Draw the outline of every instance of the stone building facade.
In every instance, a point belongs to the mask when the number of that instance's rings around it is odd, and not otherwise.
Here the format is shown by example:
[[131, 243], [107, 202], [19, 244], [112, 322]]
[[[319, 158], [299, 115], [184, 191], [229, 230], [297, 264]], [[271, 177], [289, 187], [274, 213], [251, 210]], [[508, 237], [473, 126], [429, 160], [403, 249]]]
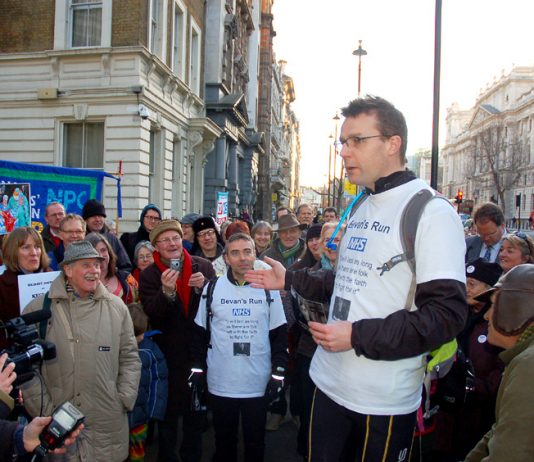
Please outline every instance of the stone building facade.
[[[202, 212], [204, 183], [203, 166], [222, 129], [205, 115], [203, 68], [204, 1], [198, 0], [139, 0], [123, 1], [101, 0], [76, 1], [54, 0], [6, 0], [0, 13], [0, 107], [0, 159], [75, 167], [101, 168], [110, 173], [117, 173], [120, 160], [122, 164], [123, 232], [138, 227], [139, 210], [150, 201], [158, 204], [167, 216], [180, 216], [190, 211]], [[114, 213], [116, 189], [106, 185], [103, 199], [112, 217]]]
[[[458, 190], [463, 191], [463, 200], [472, 201], [473, 207], [487, 201], [494, 201], [503, 207], [507, 219], [520, 218], [525, 227], [534, 208], [534, 67], [514, 67], [508, 74], [503, 74], [484, 89], [479, 96], [474, 107], [463, 111], [456, 103], [447, 110], [446, 143], [441, 152], [443, 160], [443, 182], [440, 188], [443, 193], [451, 198], [456, 196]], [[520, 206], [515, 205], [519, 196]]]

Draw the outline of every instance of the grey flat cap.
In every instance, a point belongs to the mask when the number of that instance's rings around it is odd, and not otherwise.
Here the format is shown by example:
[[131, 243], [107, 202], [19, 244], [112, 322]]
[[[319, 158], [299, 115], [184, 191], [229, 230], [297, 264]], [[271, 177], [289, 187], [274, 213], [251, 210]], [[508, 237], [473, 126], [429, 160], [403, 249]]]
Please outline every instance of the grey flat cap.
[[193, 212], [194, 213], [191, 213], [184, 215], [180, 221], [181, 224], [191, 224], [199, 218], [201, 217], [201, 215]]
[[105, 260], [88, 241], [76, 241], [69, 245], [69, 246], [65, 251], [63, 260], [60, 264], [61, 267], [72, 263], [79, 260], [86, 259], [95, 258], [99, 260]]

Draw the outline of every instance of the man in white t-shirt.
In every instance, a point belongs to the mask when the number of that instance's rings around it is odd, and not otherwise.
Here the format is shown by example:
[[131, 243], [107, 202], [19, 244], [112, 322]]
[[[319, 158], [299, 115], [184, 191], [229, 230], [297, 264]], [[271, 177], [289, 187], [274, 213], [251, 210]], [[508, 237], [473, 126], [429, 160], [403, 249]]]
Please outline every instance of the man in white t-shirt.
[[257, 287], [278, 289], [294, 287], [301, 295], [313, 300], [331, 300], [328, 324], [309, 322], [310, 331], [319, 346], [312, 361], [310, 375], [317, 387], [312, 411], [309, 461], [352, 460], [394, 462], [409, 461], [417, 410], [420, 404], [426, 353], [452, 339], [462, 330], [467, 317], [464, 264], [465, 243], [460, 219], [446, 200], [434, 199], [427, 204], [419, 221], [415, 241], [416, 289], [411, 309], [405, 309], [413, 275], [406, 260], [391, 267], [384, 264], [404, 252], [400, 235], [401, 215], [408, 201], [419, 191], [429, 186], [405, 168], [407, 129], [404, 115], [383, 98], [367, 96], [353, 101], [343, 111], [344, 120], [339, 139], [341, 154], [349, 181], [365, 188], [368, 196], [349, 220], [342, 240], [338, 248], [339, 258], [336, 272], [303, 270], [287, 273], [272, 260], [273, 270], [247, 273], [246, 279]]
[[254, 242], [248, 234], [238, 233], [228, 239], [223, 254], [228, 267], [228, 272], [217, 279], [214, 287], [206, 286], [195, 321], [198, 328], [194, 330], [192, 351], [194, 367], [189, 381], [198, 385], [202, 382], [207, 364], [207, 383], [215, 433], [215, 450], [214, 461], [237, 461], [237, 446], [238, 424], [241, 416], [244, 440], [245, 461], [258, 462], [263, 461], [265, 428], [267, 405], [278, 398], [282, 388], [288, 358], [287, 347], [287, 324], [279, 292], [253, 288], [244, 281], [244, 273], [253, 269], [256, 256]]

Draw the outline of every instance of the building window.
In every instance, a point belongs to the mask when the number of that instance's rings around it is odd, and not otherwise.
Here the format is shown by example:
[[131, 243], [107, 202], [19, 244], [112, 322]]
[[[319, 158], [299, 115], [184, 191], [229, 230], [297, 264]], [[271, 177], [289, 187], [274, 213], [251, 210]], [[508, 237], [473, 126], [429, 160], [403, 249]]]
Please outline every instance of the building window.
[[66, 123], [63, 127], [63, 165], [67, 167], [102, 169], [104, 168], [104, 122], [84, 122], [82, 123]]
[[150, 5], [149, 16], [149, 38], [148, 43], [150, 52], [158, 56], [162, 61], [166, 61], [166, 51], [167, 15], [168, 4], [167, 0], [150, 0], [149, 5]]
[[181, 2], [176, 1], [174, 4], [174, 19], [173, 44], [172, 69], [175, 75], [176, 75], [183, 80], [185, 79], [185, 61], [186, 27], [186, 10], [184, 6]]
[[71, 47], [92, 47], [101, 45], [102, 31], [102, 0], [71, 0], [70, 22], [71, 26]]
[[198, 95], [200, 94], [200, 60], [201, 34], [200, 29], [191, 17], [190, 51], [190, 63], [189, 86], [194, 93]]
[[149, 202], [154, 203], [162, 204], [162, 192], [163, 188], [161, 179], [162, 161], [162, 131], [153, 129], [150, 130], [149, 152]]

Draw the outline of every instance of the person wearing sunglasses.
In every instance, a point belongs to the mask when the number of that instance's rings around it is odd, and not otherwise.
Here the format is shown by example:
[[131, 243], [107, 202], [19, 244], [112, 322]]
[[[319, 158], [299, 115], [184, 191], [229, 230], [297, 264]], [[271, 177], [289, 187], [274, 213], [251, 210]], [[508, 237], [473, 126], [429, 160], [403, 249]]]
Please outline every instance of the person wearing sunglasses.
[[505, 235], [502, 240], [499, 255], [500, 265], [505, 273], [506, 272], [518, 265], [526, 263], [534, 263], [534, 240], [522, 231], [516, 231], [516, 232]]

